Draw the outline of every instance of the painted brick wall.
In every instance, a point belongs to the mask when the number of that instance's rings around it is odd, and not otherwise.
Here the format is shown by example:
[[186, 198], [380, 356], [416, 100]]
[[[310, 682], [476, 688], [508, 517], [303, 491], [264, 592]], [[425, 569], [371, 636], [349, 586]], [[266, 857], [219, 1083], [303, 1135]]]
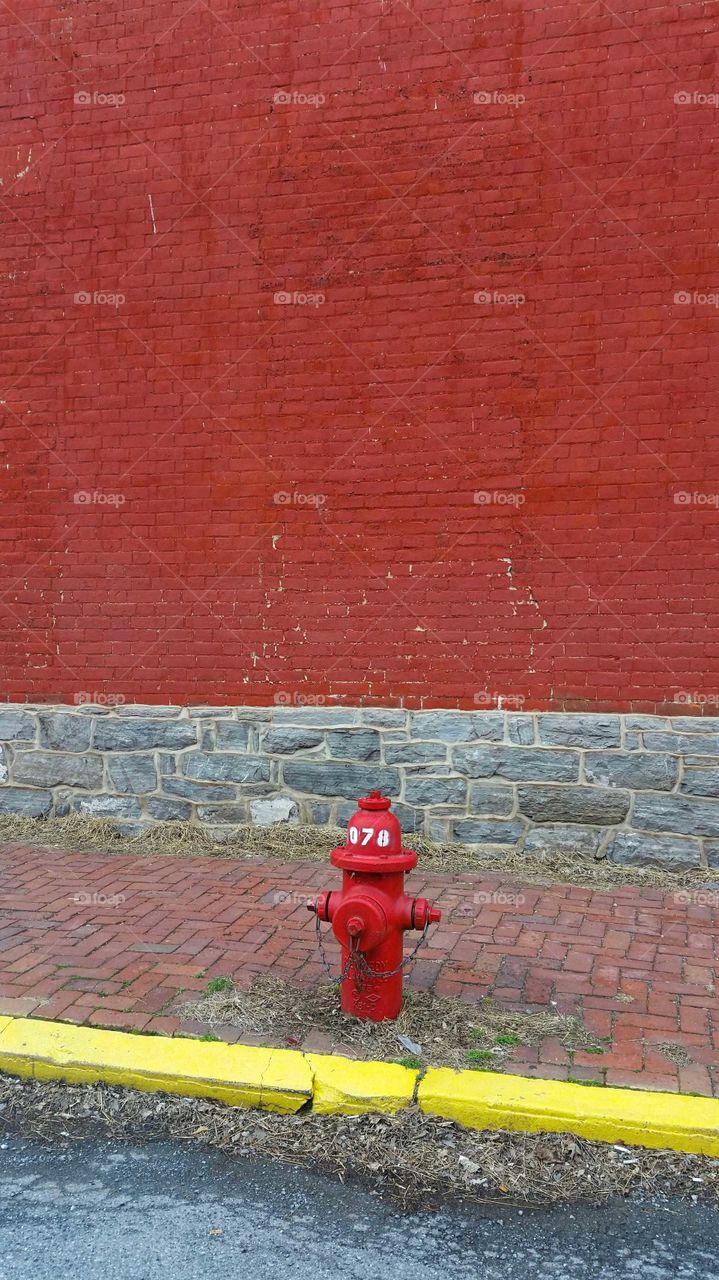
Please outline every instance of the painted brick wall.
[[0, 7], [0, 49], [8, 70], [1, 93], [2, 347], [0, 506], [1, 697], [70, 703], [81, 698], [240, 705], [309, 700], [480, 708], [662, 711], [676, 699], [699, 711], [719, 698], [717, 368], [718, 273], [716, 164], [719, 4], [487, 0], [289, 4], [285, 2], [27, 3], [16, 13]]

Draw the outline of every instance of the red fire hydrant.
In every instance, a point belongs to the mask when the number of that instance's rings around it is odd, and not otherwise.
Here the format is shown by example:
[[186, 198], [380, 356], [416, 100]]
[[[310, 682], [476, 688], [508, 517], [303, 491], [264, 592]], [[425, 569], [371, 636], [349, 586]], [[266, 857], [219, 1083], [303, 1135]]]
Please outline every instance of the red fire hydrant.
[[410, 929], [422, 930], [423, 941], [430, 923], [439, 921], [442, 913], [425, 899], [408, 897], [404, 892], [404, 875], [417, 864], [417, 853], [403, 848], [400, 821], [390, 811], [391, 801], [377, 790], [359, 800], [359, 809], [348, 822], [347, 844], [332, 850], [330, 856], [333, 865], [343, 870], [342, 890], [324, 892], [307, 905], [317, 916], [319, 937], [319, 921], [329, 921], [342, 948], [341, 1009], [363, 1020], [381, 1021], [398, 1017], [402, 1001], [403, 932]]

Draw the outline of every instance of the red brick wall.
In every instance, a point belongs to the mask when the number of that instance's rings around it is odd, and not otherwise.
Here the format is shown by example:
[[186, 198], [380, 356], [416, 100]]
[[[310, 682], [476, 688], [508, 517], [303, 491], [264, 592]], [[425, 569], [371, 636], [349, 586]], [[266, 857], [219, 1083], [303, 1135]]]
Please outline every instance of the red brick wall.
[[[299, 4], [214, 0], [44, 4], [29, 0], [15, 14], [0, 8], [2, 55], [10, 69], [2, 95], [2, 406], [0, 486], [2, 697], [71, 700], [84, 691], [147, 701], [265, 702], [294, 696], [413, 705], [495, 705], [500, 696], [527, 707], [658, 709], [679, 694], [719, 692], [717, 370], [719, 267], [716, 172], [719, 3], [481, 0]], [[324, 296], [320, 305], [275, 302], [277, 291]], [[121, 303], [73, 301], [81, 293], [123, 295]]]

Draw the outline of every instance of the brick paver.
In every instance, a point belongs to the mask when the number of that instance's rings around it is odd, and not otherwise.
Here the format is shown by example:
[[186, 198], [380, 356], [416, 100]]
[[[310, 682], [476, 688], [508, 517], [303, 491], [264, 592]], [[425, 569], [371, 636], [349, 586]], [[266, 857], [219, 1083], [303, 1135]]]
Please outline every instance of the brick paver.
[[[414, 872], [408, 884], [413, 892], [428, 896], [444, 910], [408, 980], [412, 986], [473, 1000], [489, 994], [506, 1007], [578, 1014], [605, 1052], [570, 1054], [551, 1037], [537, 1049], [518, 1049], [507, 1069], [522, 1074], [706, 1094], [719, 1093], [719, 1002], [715, 993], [719, 960], [719, 896], [670, 892], [634, 887], [600, 890], [569, 885], [525, 886], [495, 874], [442, 875]], [[241, 861], [218, 858], [133, 857], [66, 853], [17, 844], [0, 844], [0, 1012], [169, 1034], [194, 1030], [176, 1016], [175, 1006], [219, 975], [247, 985], [256, 973], [269, 971], [299, 985], [325, 981], [305, 899], [337, 881], [337, 873], [323, 864]], [[338, 950], [331, 935], [325, 940], [329, 958], [336, 963]]]

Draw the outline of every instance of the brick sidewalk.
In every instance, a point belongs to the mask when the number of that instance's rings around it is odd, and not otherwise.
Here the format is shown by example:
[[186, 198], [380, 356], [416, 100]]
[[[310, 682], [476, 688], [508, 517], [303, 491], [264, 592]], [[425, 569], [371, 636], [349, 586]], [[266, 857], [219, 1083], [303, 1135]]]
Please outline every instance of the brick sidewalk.
[[[444, 912], [409, 980], [415, 986], [472, 1000], [489, 993], [505, 1007], [575, 1013], [607, 1047], [602, 1055], [577, 1052], [570, 1058], [558, 1042], [547, 1038], [538, 1049], [517, 1049], [508, 1068], [522, 1074], [706, 1094], [719, 1093], [719, 1007], [715, 987], [719, 956], [719, 908], [683, 902], [681, 896], [647, 888], [596, 890], [567, 885], [522, 886], [498, 875], [439, 875], [414, 872], [408, 882], [412, 892], [429, 896]], [[338, 873], [319, 863], [242, 862], [221, 858], [128, 857], [68, 853], [15, 844], [0, 845], [0, 1012], [169, 1034], [191, 1029], [170, 1012], [180, 992], [201, 992], [212, 977], [229, 976], [246, 985], [257, 972], [269, 971], [301, 985], [324, 981], [305, 897], [338, 882]], [[326, 944], [333, 963], [339, 952], [333, 939]], [[674, 1045], [668, 1058], [659, 1046]]]

